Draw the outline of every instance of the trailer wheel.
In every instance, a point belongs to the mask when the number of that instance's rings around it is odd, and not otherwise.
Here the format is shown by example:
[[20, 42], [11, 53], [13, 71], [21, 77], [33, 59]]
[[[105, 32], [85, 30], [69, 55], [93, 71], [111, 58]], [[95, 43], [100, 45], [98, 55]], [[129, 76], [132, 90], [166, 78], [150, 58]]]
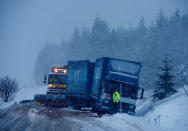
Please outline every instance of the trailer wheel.
[[50, 103], [48, 102], [50, 101], [45, 101], [44, 104], [47, 108], [48, 107]]
[[105, 112], [103, 111], [97, 111], [97, 115], [101, 116], [105, 114]]
[[99, 115], [103, 114], [99, 111], [97, 111], [97, 115], [101, 116]]
[[93, 106], [91, 111], [95, 113], [97, 112], [97, 109], [94, 107]]
[[77, 110], [81, 110], [81, 106], [77, 105], [75, 105], [74, 104], [73, 109]]

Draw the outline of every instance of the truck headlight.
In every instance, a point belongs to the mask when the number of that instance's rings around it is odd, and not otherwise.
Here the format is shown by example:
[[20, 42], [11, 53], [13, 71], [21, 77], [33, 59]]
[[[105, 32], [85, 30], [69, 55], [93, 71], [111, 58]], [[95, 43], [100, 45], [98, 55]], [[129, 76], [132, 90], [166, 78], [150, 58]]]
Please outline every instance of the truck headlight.
[[67, 72], [67, 70], [65, 69], [63, 71], [65, 75]]

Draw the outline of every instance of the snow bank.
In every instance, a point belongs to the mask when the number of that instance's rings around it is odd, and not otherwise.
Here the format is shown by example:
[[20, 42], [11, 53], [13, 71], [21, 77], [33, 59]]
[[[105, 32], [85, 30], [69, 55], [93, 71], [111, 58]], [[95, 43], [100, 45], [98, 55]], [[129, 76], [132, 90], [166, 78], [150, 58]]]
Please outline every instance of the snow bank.
[[2, 102], [0, 104], [0, 109], [9, 107], [10, 106], [16, 102], [19, 102], [23, 100], [28, 100], [33, 99], [35, 94], [45, 94], [47, 90], [47, 86], [29, 86], [25, 87], [19, 88], [19, 90], [15, 95], [14, 99], [11, 101], [6, 103]]
[[139, 100], [137, 101], [136, 116], [142, 116], [146, 114], [152, 110], [154, 110], [152, 109], [162, 104], [168, 103], [169, 101], [177, 98], [183, 96], [181, 95], [185, 95], [185, 93], [183, 89], [182, 88], [178, 90], [178, 92], [169, 97], [159, 101], [155, 103], [152, 102], [152, 98], [151, 96], [152, 92], [150, 91], [149, 90], [150, 94], [149, 96], [148, 92], [146, 96], [144, 95], [145, 96], [144, 99], [143, 99], [139, 101]]
[[17, 102], [21, 102], [19, 101], [24, 100], [33, 99], [35, 94], [46, 94], [47, 88], [47, 86], [32, 86], [28, 87], [25, 87], [24, 89], [24, 87], [17, 92], [14, 100], [12, 101]]
[[157, 127], [158, 130], [173, 131], [187, 131], [188, 129], [188, 116], [187, 118], [188, 110], [188, 96], [184, 95], [179, 96], [177, 95], [167, 101], [161, 103], [157, 103], [157, 105], [151, 110], [153, 111], [148, 112], [145, 117], [145, 120]]
[[[162, 130], [167, 131], [187, 131], [188, 129], [188, 116], [187, 118], [188, 110], [188, 96], [186, 96], [186, 92], [185, 94], [183, 87], [178, 90], [179, 92], [171, 96], [170, 97], [155, 103], [156, 104], [152, 104], [151, 99], [151, 98], [147, 100], [137, 109], [137, 114], [135, 115], [139, 116], [138, 118], [144, 120], [142, 121], [146, 121], [148, 125], [151, 125], [160, 131]], [[187, 91], [188, 89], [188, 87], [184, 86], [186, 89]]]
[[118, 114], [120, 113], [116, 114], [112, 116], [105, 116], [101, 118], [103, 119], [100, 119], [100, 122], [104, 123], [104, 125], [107, 125], [109, 129], [111, 128], [115, 130], [120, 131], [120, 130], [123, 131], [123, 130], [130, 131], [143, 131], [141, 130], [148, 131], [157, 131], [157, 130], [153, 125], [149, 124], [148, 123], [147, 121], [143, 121], [143, 120], [142, 116], [141, 118], [133, 116], [131, 116], [127, 114]]

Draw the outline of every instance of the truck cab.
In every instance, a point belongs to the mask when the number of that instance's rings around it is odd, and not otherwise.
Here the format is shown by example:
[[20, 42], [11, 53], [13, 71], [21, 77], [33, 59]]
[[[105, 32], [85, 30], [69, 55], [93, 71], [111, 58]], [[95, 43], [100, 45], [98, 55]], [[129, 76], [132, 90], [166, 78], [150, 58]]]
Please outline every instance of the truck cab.
[[99, 100], [101, 104], [100, 109], [102, 111], [107, 112], [112, 114], [117, 112], [124, 113], [135, 114], [136, 104], [136, 102], [137, 100], [142, 98], [143, 94], [143, 89], [137, 86], [137, 85], [125, 83], [123, 82], [111, 80], [105, 80], [104, 83], [103, 88], [102, 86], [101, 96]]
[[64, 94], [66, 93], [67, 83], [67, 66], [63, 66], [65, 67], [53, 67], [51, 70], [51, 74], [50, 72], [47, 76], [46, 74], [44, 78], [44, 83], [48, 85], [48, 89], [47, 94]]
[[93, 82], [92, 93], [91, 95], [93, 100], [93, 110], [99, 113], [110, 113], [110, 114], [118, 112], [133, 114], [135, 113], [136, 105], [136, 100], [142, 98], [144, 91], [143, 89], [139, 87], [139, 76], [141, 68], [141, 63], [111, 58], [105, 57], [96, 60], [94, 72]]

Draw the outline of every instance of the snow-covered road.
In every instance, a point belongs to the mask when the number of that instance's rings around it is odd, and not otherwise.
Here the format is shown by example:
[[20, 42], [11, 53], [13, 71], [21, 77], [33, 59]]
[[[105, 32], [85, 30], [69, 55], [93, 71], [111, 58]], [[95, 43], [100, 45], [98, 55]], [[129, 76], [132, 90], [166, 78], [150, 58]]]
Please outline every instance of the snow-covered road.
[[[17, 130], [22, 131], [68, 131], [77, 131], [82, 130], [91, 131], [101, 131], [108, 130], [117, 131], [121, 130], [132, 131], [142, 131], [142, 129], [135, 123], [133, 124], [127, 121], [119, 121], [118, 118], [114, 124], [112, 119], [111, 123], [107, 118], [111, 117], [110, 115], [106, 115], [102, 117], [98, 117], [95, 113], [92, 113], [88, 111], [80, 111], [74, 110], [70, 108], [50, 108], [39, 105], [35, 103], [28, 103], [26, 104], [15, 104], [8, 108], [9, 109], [4, 109], [0, 110], [0, 130], [8, 130], [13, 131]], [[123, 124], [123, 128], [119, 128], [117, 124]]]
[[64, 131], [77, 130], [81, 130], [81, 125], [78, 123], [73, 121], [72, 119], [74, 118], [87, 119], [91, 113], [87, 112], [83, 112], [64, 109], [50, 108], [43, 107], [39, 105], [32, 103], [28, 103], [30, 104], [15, 104], [8, 108], [8, 110], [1, 110], [0, 115], [0, 130], [12, 130], [12, 131], [16, 130], [23, 131], [21, 130], [34, 131], [59, 131], [66, 130]]

